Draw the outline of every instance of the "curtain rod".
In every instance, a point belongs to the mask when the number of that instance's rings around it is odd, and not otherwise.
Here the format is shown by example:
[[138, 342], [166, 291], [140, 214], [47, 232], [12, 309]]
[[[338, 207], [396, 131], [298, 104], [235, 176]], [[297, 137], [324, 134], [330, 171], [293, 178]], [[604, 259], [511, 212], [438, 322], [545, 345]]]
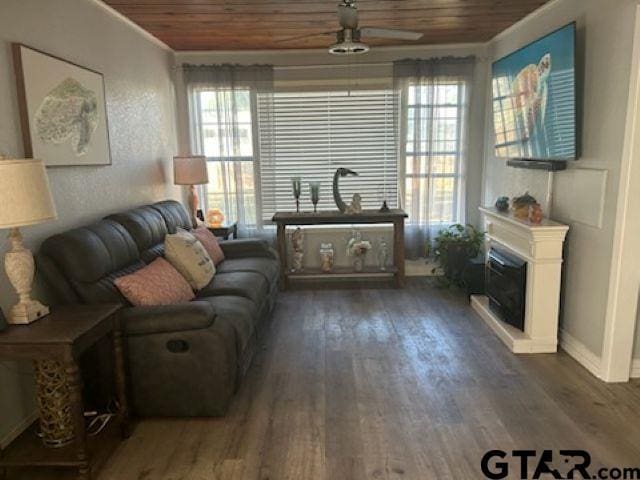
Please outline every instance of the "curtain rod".
[[[310, 64], [276, 65], [272, 66], [274, 70], [295, 70], [309, 68], [321, 68], [348, 67], [363, 66], [368, 67], [385, 66], [389, 66], [393, 65], [393, 62], [361, 62], [363, 63], [343, 64]], [[177, 65], [172, 68], [178, 70], [183, 69], [183, 65]]]

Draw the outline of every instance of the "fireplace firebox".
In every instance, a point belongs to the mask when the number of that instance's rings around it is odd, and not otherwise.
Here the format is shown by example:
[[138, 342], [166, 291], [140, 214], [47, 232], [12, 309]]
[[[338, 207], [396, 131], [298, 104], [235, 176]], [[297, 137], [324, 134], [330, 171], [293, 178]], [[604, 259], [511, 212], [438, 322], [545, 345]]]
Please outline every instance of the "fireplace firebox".
[[526, 289], [526, 275], [527, 261], [494, 247], [489, 252], [486, 270], [486, 289], [490, 309], [504, 321], [520, 330], [524, 331]]

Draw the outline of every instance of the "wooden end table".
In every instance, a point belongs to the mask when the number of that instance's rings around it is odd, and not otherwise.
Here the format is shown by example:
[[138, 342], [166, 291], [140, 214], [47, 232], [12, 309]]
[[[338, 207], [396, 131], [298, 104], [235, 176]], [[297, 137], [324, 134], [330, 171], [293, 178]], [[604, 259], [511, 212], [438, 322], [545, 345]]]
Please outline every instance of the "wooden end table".
[[[36, 435], [37, 421], [0, 453], [0, 479], [5, 476], [7, 467], [66, 467], [78, 469], [80, 479], [87, 480], [91, 478], [91, 470], [102, 466], [119, 441], [119, 437], [127, 438], [129, 434], [129, 421], [125, 374], [125, 362], [121, 329], [117, 313], [121, 305], [76, 305], [53, 308], [51, 314], [29, 325], [13, 325], [0, 334], [0, 360], [57, 360], [63, 364], [71, 394], [71, 406], [74, 423], [75, 438], [72, 444], [59, 448], [47, 448]], [[83, 386], [78, 363], [80, 355], [105, 336], [112, 336], [115, 371], [115, 386], [120, 409], [117, 421], [112, 420], [100, 434], [87, 440], [82, 391]]]
[[216, 237], [220, 237], [226, 240], [228, 240], [230, 236], [234, 239], [238, 239], [238, 222], [233, 222], [229, 223], [224, 223], [219, 226], [214, 227], [212, 226], [206, 226]]

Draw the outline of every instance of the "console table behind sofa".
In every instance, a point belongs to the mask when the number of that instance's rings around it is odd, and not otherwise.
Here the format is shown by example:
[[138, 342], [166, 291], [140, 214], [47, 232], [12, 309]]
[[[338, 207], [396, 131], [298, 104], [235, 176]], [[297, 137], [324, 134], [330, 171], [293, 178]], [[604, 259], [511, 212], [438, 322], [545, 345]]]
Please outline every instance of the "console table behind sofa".
[[[359, 214], [346, 214], [338, 211], [302, 212], [277, 212], [271, 220], [277, 225], [277, 240], [281, 266], [281, 285], [286, 288], [289, 277], [293, 277], [305, 275], [321, 275], [320, 271], [307, 272], [303, 273], [289, 271], [287, 266], [286, 231], [287, 226], [331, 225], [376, 224], [390, 223], [394, 226], [393, 245], [393, 267], [387, 271], [393, 274], [398, 288], [405, 287], [405, 276], [404, 223], [407, 215], [403, 210], [395, 209], [386, 212], [380, 212], [376, 210], [365, 210]], [[357, 272], [336, 268], [335, 271], [326, 275], [347, 275], [351, 277], [371, 277], [375, 274], [371, 271]]]

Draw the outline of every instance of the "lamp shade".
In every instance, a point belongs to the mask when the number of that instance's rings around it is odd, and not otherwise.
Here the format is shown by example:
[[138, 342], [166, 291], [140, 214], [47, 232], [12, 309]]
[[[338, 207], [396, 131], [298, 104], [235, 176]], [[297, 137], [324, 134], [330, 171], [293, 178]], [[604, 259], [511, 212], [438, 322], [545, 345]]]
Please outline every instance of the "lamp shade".
[[203, 156], [175, 156], [173, 160], [174, 162], [174, 184], [179, 185], [199, 185], [208, 183], [208, 174], [206, 162], [206, 158]]
[[0, 159], [0, 228], [12, 228], [36, 224], [55, 219], [57, 215], [50, 190], [48, 178], [43, 162], [39, 160], [29, 159]]

